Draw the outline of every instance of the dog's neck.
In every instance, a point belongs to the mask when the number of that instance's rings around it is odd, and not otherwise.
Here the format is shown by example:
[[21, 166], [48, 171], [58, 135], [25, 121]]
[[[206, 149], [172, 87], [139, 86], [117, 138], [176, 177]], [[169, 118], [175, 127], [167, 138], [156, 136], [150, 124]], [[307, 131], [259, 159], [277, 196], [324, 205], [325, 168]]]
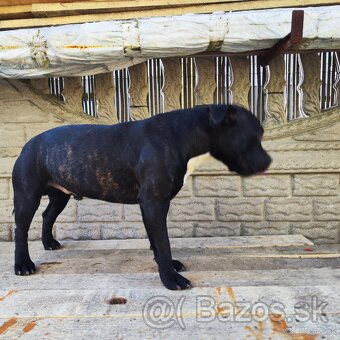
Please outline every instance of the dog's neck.
[[185, 117], [181, 130], [183, 136], [185, 141], [186, 141], [183, 155], [187, 163], [191, 158], [210, 152], [210, 139], [208, 131], [209, 129], [209, 117], [207, 111], [207, 109], [202, 107], [194, 109]]

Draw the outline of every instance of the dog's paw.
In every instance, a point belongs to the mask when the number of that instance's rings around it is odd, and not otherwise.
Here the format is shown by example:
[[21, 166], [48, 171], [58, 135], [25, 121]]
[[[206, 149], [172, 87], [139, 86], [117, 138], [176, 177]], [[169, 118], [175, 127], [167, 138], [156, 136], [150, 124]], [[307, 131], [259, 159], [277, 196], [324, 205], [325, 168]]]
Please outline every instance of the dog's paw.
[[51, 240], [53, 241], [43, 242], [44, 249], [47, 250], [56, 250], [61, 248], [61, 244], [57, 241], [53, 239]]
[[15, 268], [15, 274], [23, 276], [24, 275], [30, 275], [35, 273], [35, 264], [30, 260], [26, 261], [24, 261], [20, 263], [15, 263], [14, 270]]
[[165, 287], [171, 290], [182, 290], [192, 288], [192, 286], [189, 280], [179, 274], [174, 270], [170, 271], [169, 271], [162, 273], [160, 273], [160, 276], [161, 280]]
[[186, 268], [184, 264], [177, 260], [172, 260], [173, 265], [175, 269], [177, 272], [181, 272], [186, 271]]

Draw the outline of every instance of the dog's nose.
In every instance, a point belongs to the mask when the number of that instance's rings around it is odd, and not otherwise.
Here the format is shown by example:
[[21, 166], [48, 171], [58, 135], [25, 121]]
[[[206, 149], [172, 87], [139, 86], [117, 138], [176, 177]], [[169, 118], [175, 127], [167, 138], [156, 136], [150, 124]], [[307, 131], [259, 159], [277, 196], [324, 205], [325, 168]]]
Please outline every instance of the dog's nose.
[[272, 159], [268, 154], [267, 163], [266, 170], [265, 170], [266, 172], [269, 168], [271, 163], [272, 163]]
[[263, 164], [263, 169], [262, 169], [256, 173], [259, 175], [262, 175], [266, 173], [267, 172], [272, 161], [272, 159], [267, 153], [266, 156], [265, 160]]
[[269, 166], [272, 162], [272, 157], [268, 155], [268, 160]]

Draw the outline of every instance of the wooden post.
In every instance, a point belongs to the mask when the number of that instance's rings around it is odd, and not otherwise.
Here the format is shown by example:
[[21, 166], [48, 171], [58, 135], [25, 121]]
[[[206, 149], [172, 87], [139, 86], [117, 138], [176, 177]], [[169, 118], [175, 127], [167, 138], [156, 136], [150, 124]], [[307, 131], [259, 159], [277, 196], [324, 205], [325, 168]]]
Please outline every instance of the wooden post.
[[131, 106], [130, 104], [131, 112], [131, 120], [136, 120], [148, 118], [150, 116], [148, 108], [148, 87], [147, 66], [146, 62], [140, 64], [129, 67], [130, 81], [130, 86], [129, 90], [131, 101]]
[[99, 74], [95, 76], [96, 86], [96, 97], [98, 101], [98, 117], [100, 121], [106, 122], [110, 124], [114, 124], [118, 123], [117, 113], [115, 109], [114, 102], [115, 88], [113, 82], [113, 77], [112, 72], [107, 73]]
[[264, 87], [265, 95], [265, 111], [266, 117], [264, 123], [265, 127], [270, 127], [287, 122], [287, 114], [285, 108], [284, 96], [285, 86], [285, 71], [284, 56], [279, 56], [269, 61], [269, 69], [267, 66], [267, 81]]
[[199, 105], [207, 104], [211, 104], [215, 102], [215, 93], [217, 85], [216, 84], [216, 72], [215, 59], [211, 57], [200, 57], [196, 59], [196, 64], [198, 76], [198, 82], [195, 90], [196, 98], [196, 104]]
[[247, 109], [250, 109], [249, 99], [250, 85], [250, 67], [248, 57], [244, 56], [235, 57], [230, 57], [231, 66], [232, 72], [232, 83], [231, 87], [232, 95], [232, 103], [243, 106]]
[[76, 112], [83, 113], [82, 98], [83, 100], [83, 90], [82, 81], [81, 77], [65, 77], [64, 80], [64, 88], [63, 93], [62, 93], [65, 99], [65, 104], [71, 109]]
[[304, 76], [303, 81], [301, 87], [303, 95], [302, 98], [302, 104], [303, 112], [308, 116], [310, 116], [321, 113], [320, 100], [320, 88], [321, 84], [320, 71], [320, 58], [317, 53], [307, 53], [305, 54], [301, 54], [301, 60], [303, 67]]
[[181, 81], [181, 63], [179, 58], [164, 58], [162, 60], [164, 68], [164, 84], [163, 88], [164, 98], [164, 110], [165, 112], [173, 110], [180, 109], [181, 105], [180, 101], [182, 84]]

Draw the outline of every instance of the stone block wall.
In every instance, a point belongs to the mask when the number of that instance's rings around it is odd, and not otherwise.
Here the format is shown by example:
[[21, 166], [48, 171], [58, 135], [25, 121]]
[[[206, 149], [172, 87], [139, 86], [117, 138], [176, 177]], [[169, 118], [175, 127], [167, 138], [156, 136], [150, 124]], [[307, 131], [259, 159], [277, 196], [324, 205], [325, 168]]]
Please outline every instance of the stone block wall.
[[[180, 193], [172, 202], [168, 219], [170, 237], [190, 237], [291, 234], [301, 234], [318, 243], [330, 243], [339, 242], [340, 216], [340, 175], [332, 174], [316, 175], [312, 174], [304, 175], [295, 174], [285, 175], [268, 175], [260, 177], [246, 178], [230, 175], [194, 175], [189, 177], [186, 184]], [[57, 240], [146, 238], [146, 235], [138, 205], [111, 204], [95, 200], [85, 199], [78, 201], [71, 199], [67, 207], [59, 217], [54, 228]], [[12, 191], [10, 187], [10, 179], [1, 178], [0, 239], [8, 241], [13, 239], [14, 226], [12, 213]], [[40, 239], [41, 233], [42, 213], [49, 202], [44, 198], [32, 223], [29, 236], [31, 240]], [[213, 182], [218, 189], [215, 196], [211, 186]], [[260, 189], [265, 186], [265, 190]]]
[[[267, 128], [265, 146], [274, 160], [268, 175], [248, 178], [242, 178], [228, 172], [225, 167], [208, 156], [203, 156], [201, 161], [192, 161], [193, 172], [179, 194], [172, 202], [168, 219], [169, 233], [171, 237], [191, 237], [280, 234], [301, 234], [318, 243], [330, 243], [339, 242], [340, 218], [340, 120], [339, 110], [276, 128]], [[70, 111], [59, 103], [55, 103], [34, 91], [28, 82], [0, 80], [0, 241], [13, 241], [14, 219], [12, 214], [13, 206], [13, 193], [11, 183], [11, 173], [14, 162], [25, 142], [38, 133], [61, 124], [99, 121]], [[54, 232], [58, 240], [145, 238], [146, 235], [138, 205], [113, 204], [87, 199], [80, 201], [71, 199], [67, 207], [59, 217], [55, 225]], [[43, 198], [42, 203], [33, 221], [29, 235], [30, 240], [40, 239], [41, 234], [42, 213], [47, 205], [47, 199]]]
[[[11, 175], [14, 163], [20, 153], [23, 146], [27, 141], [37, 134], [52, 128], [68, 123], [92, 122], [91, 118], [86, 116], [81, 116], [71, 111], [49, 96], [43, 94], [48, 88], [47, 80], [40, 84], [44, 86], [38, 91], [33, 87], [29, 81], [20, 81], [0, 79], [0, 241], [6, 241], [13, 240], [14, 223], [13, 208], [13, 193], [11, 179]], [[41, 232], [41, 223], [42, 219], [41, 214], [44, 208], [40, 207], [32, 224], [30, 231], [30, 239], [35, 239], [40, 238]], [[70, 225], [75, 221], [76, 211], [76, 206], [74, 202], [70, 202], [69, 206], [65, 210], [59, 218], [60, 223], [67, 223]], [[47, 206], [47, 201], [44, 200], [42, 206]]]
[[[318, 243], [327, 243], [338, 242], [338, 235], [340, 216], [340, 174], [268, 174], [268, 175], [246, 178], [230, 175], [194, 175], [188, 183], [188, 191], [192, 190], [192, 196], [175, 198], [170, 213], [170, 221], [187, 221], [192, 223], [192, 235], [201, 237], [206, 236], [264, 235], [273, 234], [301, 234]], [[217, 190], [214, 194], [212, 182]]]

